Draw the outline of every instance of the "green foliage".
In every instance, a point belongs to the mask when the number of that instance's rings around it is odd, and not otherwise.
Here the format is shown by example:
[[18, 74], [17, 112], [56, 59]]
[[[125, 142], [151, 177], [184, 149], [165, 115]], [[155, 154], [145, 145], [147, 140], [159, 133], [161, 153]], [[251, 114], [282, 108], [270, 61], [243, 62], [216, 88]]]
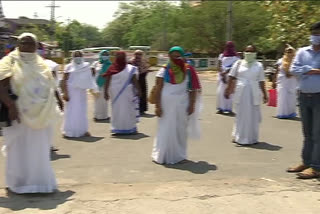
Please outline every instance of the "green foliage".
[[56, 39], [63, 50], [64, 50], [67, 55], [70, 50], [82, 49], [86, 47], [87, 47], [101, 46], [105, 44], [102, 41], [102, 36], [98, 28], [95, 27], [90, 25], [84, 24], [82, 24], [75, 20], [74, 20], [69, 23], [70, 24], [65, 25], [59, 24], [56, 25]]
[[[177, 5], [162, 1], [152, 2], [139, 1], [131, 3], [121, 3], [120, 7], [116, 14], [114, 21], [110, 23], [103, 31], [103, 40], [109, 43], [112, 42], [116, 46], [127, 47], [131, 45], [151, 45], [153, 49], [162, 50], [167, 50], [170, 46], [179, 45], [190, 51], [219, 53], [225, 44], [227, 7], [228, 1], [205, 1], [199, 6], [195, 7], [191, 7], [187, 1], [182, 1], [181, 5]], [[255, 2], [234, 2], [234, 39], [240, 50], [248, 43], [256, 43], [258, 39], [266, 34], [266, 27], [270, 21], [271, 17], [270, 13], [264, 8], [264, 4]], [[260, 17], [258, 20], [252, 17]]]
[[[138, 1], [131, 3], [122, 3], [115, 16], [115, 20], [110, 23], [103, 31], [103, 40], [109, 44], [113, 44], [117, 46], [124, 47], [132, 45], [151, 45], [153, 49], [163, 49], [167, 50], [170, 46], [176, 45], [180, 45], [189, 51], [219, 53], [225, 44], [226, 32], [226, 26], [228, 1], [203, 1], [201, 5], [196, 7], [191, 7], [186, 0], [179, 5], [175, 5], [167, 2], [160, 1], [154, 2], [142, 1]], [[309, 27], [317, 20], [320, 15], [320, 1], [316, 0], [310, 1], [275, 0], [273, 1], [233, 1], [233, 40], [240, 51], [248, 44], [255, 44], [258, 48], [260, 52], [275, 56], [276, 52], [281, 52], [284, 44], [289, 43], [296, 47], [298, 47], [308, 44]]]
[[37, 25], [33, 24], [28, 24], [27, 26], [23, 27], [18, 30], [17, 29], [16, 35], [20, 35], [21, 33], [28, 32], [32, 33], [36, 35], [40, 41], [49, 40], [50, 36], [48, 32], [50, 31], [50, 26], [43, 26], [41, 27]]
[[320, 3], [319, 1], [281, 1], [278, 0], [274, 1], [268, 1], [264, 3], [267, 11], [272, 14], [272, 18], [270, 23], [267, 28], [269, 33], [268, 37], [265, 38], [268, 44], [276, 47], [280, 46], [281, 47], [286, 43], [288, 43], [295, 47], [298, 47], [309, 44], [308, 37], [310, 33], [309, 29], [312, 24], [319, 21], [320, 11], [319, 9]]
[[[228, 1], [204, 1], [199, 6], [191, 7], [188, 0], [182, 0], [180, 4], [175, 4], [169, 1], [148, 1], [139, 0], [128, 3], [120, 3], [119, 9], [114, 15], [114, 20], [106, 25], [100, 32], [98, 28], [74, 20], [67, 24], [57, 23], [55, 36], [61, 47], [67, 53], [71, 50], [97, 46], [118, 46], [124, 48], [131, 46], [144, 45], [150, 46], [155, 50], [168, 50], [170, 46], [179, 45], [184, 47], [186, 51], [199, 52], [206, 52], [217, 54], [221, 52], [225, 44]], [[299, 47], [308, 44], [309, 28], [320, 16], [320, 0], [304, 1], [275, 0], [273, 1], [233, 1], [233, 40], [238, 51], [242, 51], [247, 44], [255, 44], [262, 53], [275, 57], [276, 52], [282, 52], [282, 48], [285, 43], [289, 43], [295, 47]], [[40, 40], [50, 40], [50, 27], [41, 28], [33, 24], [22, 29], [17, 33], [28, 31], [37, 35]]]

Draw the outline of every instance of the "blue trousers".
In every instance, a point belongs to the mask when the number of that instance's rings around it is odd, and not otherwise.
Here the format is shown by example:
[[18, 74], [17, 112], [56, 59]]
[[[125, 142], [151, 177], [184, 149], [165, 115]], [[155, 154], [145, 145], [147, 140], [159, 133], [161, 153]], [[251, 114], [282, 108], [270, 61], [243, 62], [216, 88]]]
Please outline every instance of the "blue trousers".
[[302, 159], [304, 164], [311, 167], [316, 170], [320, 170], [320, 93], [300, 93], [299, 99], [300, 105], [300, 110], [302, 122], [303, 127], [304, 141], [302, 152]]

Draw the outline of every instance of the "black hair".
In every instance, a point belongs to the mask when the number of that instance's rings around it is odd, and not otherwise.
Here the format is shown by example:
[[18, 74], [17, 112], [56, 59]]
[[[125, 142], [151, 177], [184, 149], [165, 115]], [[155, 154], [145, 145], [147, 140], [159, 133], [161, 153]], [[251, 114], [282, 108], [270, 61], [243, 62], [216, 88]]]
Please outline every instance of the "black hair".
[[39, 50], [43, 50], [44, 48], [43, 44], [40, 42], [38, 42], [38, 48]]
[[318, 23], [314, 23], [310, 28], [310, 30], [311, 32], [315, 30], [320, 30], [320, 22], [316, 22]]

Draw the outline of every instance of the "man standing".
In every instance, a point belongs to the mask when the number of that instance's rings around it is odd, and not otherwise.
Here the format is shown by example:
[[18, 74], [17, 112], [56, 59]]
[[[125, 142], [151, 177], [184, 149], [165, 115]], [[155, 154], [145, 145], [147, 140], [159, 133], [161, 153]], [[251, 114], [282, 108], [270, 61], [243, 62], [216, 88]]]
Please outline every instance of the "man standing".
[[320, 21], [311, 26], [310, 30], [311, 34], [310, 39], [311, 45], [306, 47], [300, 48], [297, 53], [291, 68], [291, 73], [299, 78], [300, 95], [299, 99], [301, 116], [302, 120], [304, 139], [302, 154], [303, 163], [295, 167], [291, 167], [286, 171], [291, 172], [296, 172], [299, 179], [311, 179], [320, 177]]
[[147, 97], [148, 93], [147, 80], [147, 75], [149, 71], [149, 64], [145, 61], [144, 56], [144, 52], [141, 50], [136, 50], [134, 53], [134, 58], [129, 61], [129, 64], [133, 64], [132, 65], [137, 67], [139, 72], [139, 76], [138, 80], [140, 87], [141, 91], [141, 95], [140, 99], [139, 104], [140, 115], [143, 116], [148, 109]]

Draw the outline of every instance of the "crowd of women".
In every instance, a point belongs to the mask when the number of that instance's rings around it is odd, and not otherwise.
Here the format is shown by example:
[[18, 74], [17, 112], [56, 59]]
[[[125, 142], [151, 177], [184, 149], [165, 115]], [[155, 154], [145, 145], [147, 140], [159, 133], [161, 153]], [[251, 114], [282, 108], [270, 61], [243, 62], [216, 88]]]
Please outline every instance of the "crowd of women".
[[[94, 97], [94, 121], [107, 120], [111, 117], [111, 133], [115, 135], [134, 134], [138, 133], [137, 124], [140, 118], [148, 109], [147, 102], [148, 98], [146, 77], [149, 71], [149, 67], [143, 56], [143, 51], [136, 51], [133, 58], [128, 60], [125, 52], [118, 51], [112, 64], [108, 51], [102, 51], [99, 56], [99, 60], [91, 64], [85, 62], [81, 51], [73, 51], [72, 61], [65, 67], [61, 84], [57, 84], [56, 68], [37, 53], [38, 40], [34, 34], [24, 33], [18, 38], [19, 46], [0, 61], [0, 85], [1, 119], [7, 125], [3, 125], [4, 146], [2, 150], [6, 157], [6, 184], [9, 190], [16, 193], [43, 193], [52, 192], [57, 189], [55, 176], [50, 163], [50, 148], [53, 144], [57, 119], [63, 115], [62, 135], [67, 138], [90, 136], [87, 112], [88, 104], [88, 89]], [[151, 156], [154, 162], [160, 164], [170, 164], [183, 163], [187, 158], [187, 144], [188, 138], [200, 139], [199, 115], [201, 110], [201, 84], [196, 70], [187, 62], [183, 48], [176, 46], [168, 50], [169, 60], [157, 73], [155, 85], [149, 98], [155, 105], [155, 113], [158, 118], [158, 126]], [[235, 121], [233, 131], [233, 142], [243, 146], [247, 146], [258, 143], [261, 114], [260, 106], [262, 102], [266, 103], [268, 99], [263, 65], [257, 60], [257, 49], [252, 44], [246, 47], [242, 57], [237, 53], [233, 42], [227, 42], [225, 50], [220, 56], [217, 96], [217, 109], [219, 114], [231, 114], [235, 108]], [[278, 97], [277, 118], [290, 118], [296, 116], [296, 104], [297, 78], [291, 74], [299, 73], [302, 61], [294, 63], [295, 49], [288, 45], [282, 58], [277, 63], [277, 85]], [[310, 178], [319, 177], [317, 161], [310, 158], [301, 165], [289, 169], [288, 172], [299, 172], [301, 178]], [[310, 75], [320, 72], [320, 69], [312, 69]], [[320, 23], [315, 32], [320, 36]], [[307, 157], [313, 152], [309, 145]], [[109, 103], [111, 107], [110, 116], [108, 109]], [[293, 63], [294, 70], [289, 73]]]
[[[259, 125], [261, 121], [260, 104], [268, 101], [268, 97], [265, 82], [265, 75], [263, 65], [257, 61], [257, 51], [254, 45], [249, 45], [244, 51], [243, 56], [236, 52], [234, 43], [230, 41], [226, 43], [224, 51], [219, 57], [219, 68], [217, 94], [217, 114], [234, 114], [232, 108], [234, 105], [236, 114], [235, 121], [235, 125], [233, 131], [233, 142], [242, 145], [254, 144], [258, 143]], [[277, 88], [277, 104], [276, 117], [280, 119], [288, 119], [296, 117], [297, 94], [298, 82], [296, 77], [291, 74], [289, 70], [295, 55], [295, 49], [289, 45], [286, 46], [283, 57], [275, 63], [276, 71], [273, 80], [272, 88]]]
[[[6, 157], [6, 183], [8, 190], [17, 193], [43, 193], [52, 192], [57, 189], [55, 176], [50, 161], [50, 148], [52, 148], [59, 117], [63, 117], [62, 132], [64, 138], [74, 138], [90, 136], [89, 127], [89, 120], [87, 114], [88, 102], [87, 95], [88, 89], [94, 97], [94, 121], [109, 120], [108, 104], [111, 104], [111, 133], [115, 135], [134, 134], [138, 133], [137, 124], [140, 116], [147, 112], [147, 84], [146, 77], [149, 70], [148, 64], [143, 57], [143, 51], [135, 51], [133, 59], [128, 60], [125, 52], [117, 52], [113, 63], [109, 60], [109, 51], [102, 51], [99, 56], [99, 60], [91, 64], [85, 62], [81, 51], [73, 51], [71, 62], [65, 66], [62, 80], [57, 84], [56, 64], [43, 58], [43, 50], [38, 49], [41, 45], [34, 34], [24, 33], [19, 36], [18, 47], [0, 61], [0, 87], [1, 111], [4, 141], [3, 152]], [[199, 93], [201, 88], [199, 79], [194, 68], [188, 64], [184, 58], [184, 50], [180, 47], [172, 47], [169, 52], [170, 60], [158, 73], [153, 98], [156, 102], [156, 114], [159, 118], [158, 133], [155, 139], [152, 154], [153, 161], [160, 164], [173, 164], [183, 161], [187, 158], [187, 138], [192, 136], [199, 137], [199, 131], [198, 120], [200, 105]]]

